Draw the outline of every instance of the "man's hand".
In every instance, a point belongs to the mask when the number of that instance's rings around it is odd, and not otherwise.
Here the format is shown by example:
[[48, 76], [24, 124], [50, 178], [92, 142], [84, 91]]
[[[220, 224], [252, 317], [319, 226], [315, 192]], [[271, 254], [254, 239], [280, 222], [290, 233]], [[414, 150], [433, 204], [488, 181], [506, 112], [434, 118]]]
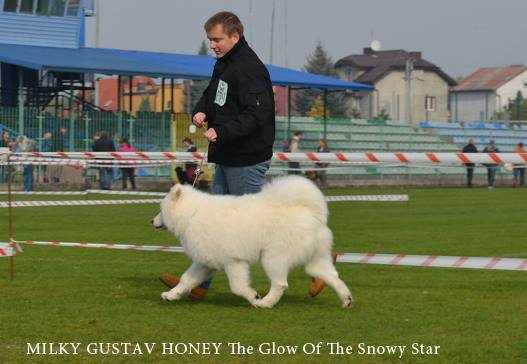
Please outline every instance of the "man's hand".
[[215, 142], [217, 139], [217, 135], [216, 131], [213, 128], [209, 128], [204, 134], [205, 137], [211, 142]]
[[196, 126], [201, 128], [204, 124], [205, 122], [206, 116], [207, 115], [202, 112], [197, 112], [193, 117], [192, 121]]

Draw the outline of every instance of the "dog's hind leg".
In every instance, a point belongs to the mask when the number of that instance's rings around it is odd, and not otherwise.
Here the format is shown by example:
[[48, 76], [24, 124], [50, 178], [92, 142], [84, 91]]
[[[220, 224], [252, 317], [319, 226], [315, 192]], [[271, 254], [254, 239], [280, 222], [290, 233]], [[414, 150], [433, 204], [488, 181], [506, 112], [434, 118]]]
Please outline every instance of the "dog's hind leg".
[[212, 271], [211, 269], [201, 264], [194, 262], [185, 272], [182, 276], [180, 281], [178, 285], [170, 290], [161, 294], [161, 297], [165, 300], [171, 301], [174, 300], [178, 300], [182, 297], [187, 295], [191, 290], [200, 284], [207, 279], [210, 275]]
[[271, 308], [279, 301], [283, 294], [283, 293], [288, 286], [287, 279], [290, 266], [284, 257], [275, 257], [271, 258], [264, 255], [262, 258], [262, 265], [271, 283], [271, 287], [268, 293], [264, 298], [257, 300], [253, 303], [256, 307]]
[[336, 292], [342, 302], [342, 306], [346, 308], [351, 308], [353, 304], [353, 299], [350, 291], [344, 282], [339, 277], [338, 273], [333, 264], [331, 255], [329, 250], [320, 255], [316, 253], [312, 260], [305, 265], [305, 270], [308, 275], [322, 279], [327, 284]]
[[353, 298], [346, 284], [340, 279], [337, 271], [334, 266], [331, 254], [332, 238], [332, 232], [326, 227], [324, 227], [319, 230], [317, 238], [317, 248], [312, 258], [305, 266], [305, 270], [307, 274], [313, 277], [322, 279], [327, 284], [337, 293], [342, 302], [342, 306], [351, 308], [353, 303]]
[[225, 266], [225, 272], [228, 278], [231, 291], [236, 295], [240, 296], [248, 300], [252, 305], [259, 296], [257, 292], [250, 286], [250, 265], [246, 262], [238, 261], [236, 262], [232, 262]]

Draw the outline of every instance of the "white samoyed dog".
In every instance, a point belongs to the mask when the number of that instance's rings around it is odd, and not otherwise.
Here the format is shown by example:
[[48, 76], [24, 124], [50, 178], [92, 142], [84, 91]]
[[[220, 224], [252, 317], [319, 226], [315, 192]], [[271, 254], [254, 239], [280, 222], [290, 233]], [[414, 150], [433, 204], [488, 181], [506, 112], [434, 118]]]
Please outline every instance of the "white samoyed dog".
[[[322, 279], [337, 293], [344, 307], [352, 307], [353, 300], [349, 289], [339, 276], [334, 266], [331, 255], [333, 235], [327, 226], [328, 210], [324, 195], [311, 181], [299, 176], [279, 177], [265, 185], [261, 192], [242, 196], [212, 195], [197, 190], [189, 186], [175, 185], [161, 202], [161, 212], [151, 221], [155, 228], [165, 228], [178, 237], [187, 255], [192, 259], [193, 263], [182, 276], [178, 285], [160, 296], [166, 300], [179, 300], [208, 278], [214, 270], [224, 270], [228, 278], [231, 291], [249, 301], [253, 306], [271, 308], [278, 302], [287, 286], [288, 272], [297, 265], [303, 265], [308, 275]], [[271, 283], [271, 289], [262, 299], [250, 285], [250, 264], [261, 263]]]

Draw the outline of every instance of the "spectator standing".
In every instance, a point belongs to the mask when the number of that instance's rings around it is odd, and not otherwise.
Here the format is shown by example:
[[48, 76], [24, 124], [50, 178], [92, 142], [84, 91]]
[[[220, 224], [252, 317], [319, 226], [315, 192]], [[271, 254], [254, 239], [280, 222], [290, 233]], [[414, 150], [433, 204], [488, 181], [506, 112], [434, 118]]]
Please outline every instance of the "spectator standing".
[[[300, 131], [294, 131], [293, 135], [289, 144], [289, 152], [292, 153], [297, 153], [301, 152], [300, 147], [300, 141], [301, 141], [303, 137], [303, 133]], [[290, 174], [301, 174], [300, 167], [300, 163], [298, 162], [289, 162]]]
[[[176, 167], [176, 173], [181, 184], [193, 184], [196, 174], [197, 164], [190, 162], [185, 164], [185, 171], [180, 167]], [[189, 137], [185, 137], [182, 141], [186, 148], [186, 152], [192, 153], [197, 152], [197, 148], [194, 143]]]
[[[52, 152], [53, 145], [52, 138], [52, 134], [51, 132], [48, 132], [44, 133], [43, 138], [41, 143], [40, 152]], [[48, 166], [44, 165], [42, 166], [43, 182], [48, 184], [50, 180], [48, 175], [49, 171], [49, 170]]]
[[[472, 183], [475, 164], [473, 163], [465, 163], [467, 176], [467, 187], [470, 188], [474, 185]], [[473, 137], [468, 140], [468, 144], [463, 147], [462, 152], [463, 153], [478, 153], [477, 147], [475, 146]]]
[[[9, 131], [4, 129], [2, 132], [0, 140], [0, 147], [3, 148], [7, 148], [11, 150], [13, 146], [13, 142], [11, 141]], [[8, 166], [0, 166], [0, 183], [3, 183], [7, 181], [8, 170]]]
[[[132, 188], [132, 190], [136, 191], [135, 174], [135, 168], [121, 168], [122, 180], [122, 189], [127, 191], [127, 180], [129, 180]], [[134, 152], [137, 150], [133, 147], [132, 147], [127, 138], [122, 138], [120, 142], [121, 145], [119, 151], [122, 152]]]
[[[106, 131], [102, 131], [99, 135], [99, 139], [95, 140], [93, 147], [93, 151], [98, 152], [112, 152], [116, 151], [113, 141], [109, 137], [108, 133]], [[104, 190], [111, 190], [112, 180], [112, 168], [104, 167], [99, 168], [100, 182], [100, 188]]]
[[[328, 167], [329, 163], [320, 163], [320, 162], [315, 164], [319, 168], [316, 172], [316, 178], [319, 183], [319, 187], [323, 188], [327, 187], [327, 173], [325, 169], [326, 168]], [[317, 148], [317, 153], [328, 153], [331, 151], [330, 150], [328, 146], [327, 141], [324, 137], [319, 140], [319, 144]]]
[[[487, 168], [487, 176], [488, 188], [492, 190], [495, 186], [495, 177], [497, 168], [497, 164], [484, 164]], [[486, 145], [483, 151], [485, 153], [499, 153], [499, 149], [496, 147], [495, 142], [494, 140], [490, 140], [487, 146]]]
[[[525, 164], [517, 164], [513, 166], [513, 187], [518, 187], [524, 186], [525, 180]], [[516, 146], [514, 150], [515, 153], [526, 153], [526, 151], [523, 143], [519, 142]]]

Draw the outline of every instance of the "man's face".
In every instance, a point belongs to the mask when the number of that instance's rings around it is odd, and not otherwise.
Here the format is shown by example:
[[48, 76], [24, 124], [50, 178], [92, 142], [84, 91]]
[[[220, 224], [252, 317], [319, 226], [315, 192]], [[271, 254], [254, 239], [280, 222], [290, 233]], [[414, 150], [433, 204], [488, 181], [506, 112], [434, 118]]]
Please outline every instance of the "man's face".
[[239, 34], [235, 33], [230, 36], [224, 32], [223, 25], [218, 24], [213, 27], [207, 32], [207, 37], [210, 43], [209, 47], [215, 54], [217, 58], [221, 58], [231, 50], [236, 44], [240, 39]]

